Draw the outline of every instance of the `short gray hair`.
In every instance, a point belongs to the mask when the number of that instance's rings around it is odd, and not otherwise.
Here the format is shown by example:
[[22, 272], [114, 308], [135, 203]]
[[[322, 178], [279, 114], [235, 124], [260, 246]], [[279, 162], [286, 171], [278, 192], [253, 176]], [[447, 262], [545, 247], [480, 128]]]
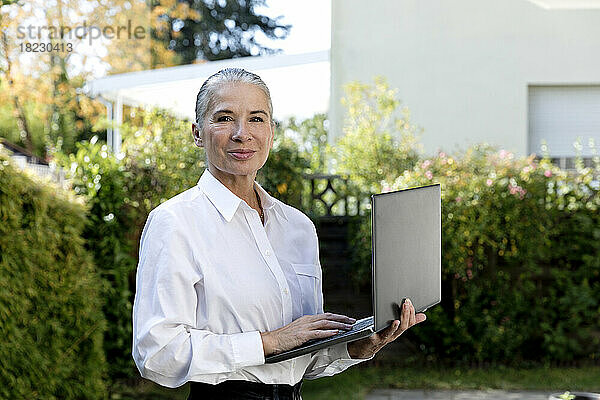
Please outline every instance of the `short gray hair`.
[[205, 118], [209, 108], [215, 99], [215, 90], [222, 84], [233, 82], [240, 82], [255, 85], [263, 91], [267, 99], [269, 110], [270, 123], [273, 124], [273, 108], [269, 88], [258, 75], [245, 70], [241, 68], [227, 68], [219, 71], [208, 78], [203, 84], [198, 92], [196, 104], [196, 122], [201, 129]]

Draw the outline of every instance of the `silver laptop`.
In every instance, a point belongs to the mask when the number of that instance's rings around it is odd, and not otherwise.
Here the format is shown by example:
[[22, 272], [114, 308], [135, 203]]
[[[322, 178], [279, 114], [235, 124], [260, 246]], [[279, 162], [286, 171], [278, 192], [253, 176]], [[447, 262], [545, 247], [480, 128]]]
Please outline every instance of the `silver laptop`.
[[393, 320], [400, 319], [401, 303], [409, 297], [417, 313], [422, 312], [441, 301], [441, 188], [439, 184], [426, 186], [379, 194], [372, 195], [372, 280], [373, 316], [356, 321], [352, 329], [325, 339], [312, 340], [294, 349], [266, 357], [266, 363], [275, 363], [316, 351], [322, 348], [367, 337], [388, 327]]

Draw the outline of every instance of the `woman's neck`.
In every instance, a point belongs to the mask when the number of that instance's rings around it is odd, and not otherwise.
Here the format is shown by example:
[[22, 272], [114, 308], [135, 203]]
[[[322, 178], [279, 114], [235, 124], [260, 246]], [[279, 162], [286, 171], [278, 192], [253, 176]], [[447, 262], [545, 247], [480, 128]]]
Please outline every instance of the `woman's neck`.
[[259, 206], [254, 186], [254, 180], [256, 176], [256, 172], [252, 175], [234, 175], [222, 172], [213, 167], [209, 166], [209, 172], [234, 194], [243, 200], [260, 214], [262, 211]]

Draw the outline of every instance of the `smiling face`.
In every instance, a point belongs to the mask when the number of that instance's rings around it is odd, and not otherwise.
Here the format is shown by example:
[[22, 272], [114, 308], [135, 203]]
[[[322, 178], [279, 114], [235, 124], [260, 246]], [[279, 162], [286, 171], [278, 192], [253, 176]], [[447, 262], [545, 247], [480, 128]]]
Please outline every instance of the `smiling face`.
[[221, 85], [216, 89], [213, 99], [206, 113], [201, 129], [194, 123], [193, 128], [197, 146], [205, 148], [209, 171], [221, 181], [234, 181], [243, 176], [254, 180], [256, 173], [265, 163], [273, 143], [273, 131], [267, 98], [264, 92], [255, 85], [239, 82], [229, 82]]

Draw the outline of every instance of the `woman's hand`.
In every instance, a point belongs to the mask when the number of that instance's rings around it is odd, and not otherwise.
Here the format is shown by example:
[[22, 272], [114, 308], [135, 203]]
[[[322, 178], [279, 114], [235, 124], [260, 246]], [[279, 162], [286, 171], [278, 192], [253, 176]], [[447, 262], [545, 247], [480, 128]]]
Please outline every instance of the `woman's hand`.
[[415, 314], [415, 309], [409, 299], [405, 300], [401, 314], [401, 320], [395, 320], [389, 327], [382, 331], [374, 334], [367, 338], [348, 343], [348, 352], [351, 358], [360, 359], [370, 358], [379, 351], [382, 347], [398, 338], [401, 334], [409, 328], [427, 319], [424, 313]]
[[356, 320], [343, 315], [328, 313], [314, 315], [306, 315], [299, 318], [287, 325], [274, 331], [261, 333], [265, 357], [270, 355], [277, 354], [292, 349], [301, 345], [310, 340], [327, 338], [335, 335], [341, 330], [350, 330], [353, 324]]

